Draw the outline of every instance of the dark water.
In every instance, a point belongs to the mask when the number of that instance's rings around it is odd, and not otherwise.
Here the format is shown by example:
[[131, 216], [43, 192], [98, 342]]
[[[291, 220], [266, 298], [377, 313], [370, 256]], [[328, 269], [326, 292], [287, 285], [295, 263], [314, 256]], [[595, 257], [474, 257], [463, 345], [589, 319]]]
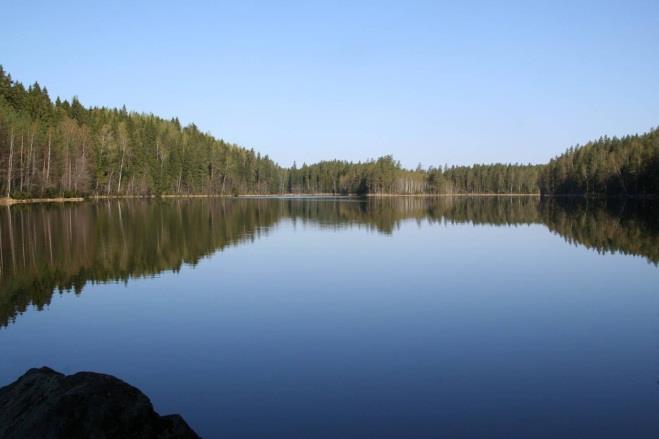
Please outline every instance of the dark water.
[[461, 437], [659, 437], [659, 217], [654, 203], [570, 200], [541, 201], [533, 198], [395, 198], [380, 200], [217, 200], [109, 201], [60, 206], [17, 206], [0, 210], [0, 385], [10, 382], [30, 367], [46, 365], [66, 373], [89, 369], [113, 374], [144, 390], [161, 413], [180, 412], [203, 437], [366, 437], [370, 438]]

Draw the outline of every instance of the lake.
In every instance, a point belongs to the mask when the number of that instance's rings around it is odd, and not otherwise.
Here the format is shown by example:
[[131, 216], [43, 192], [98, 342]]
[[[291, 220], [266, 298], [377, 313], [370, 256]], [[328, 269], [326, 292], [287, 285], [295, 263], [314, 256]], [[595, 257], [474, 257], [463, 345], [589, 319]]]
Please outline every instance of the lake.
[[8, 384], [31, 367], [48, 366], [65, 373], [88, 370], [112, 374], [145, 391], [161, 414], [180, 413], [202, 437], [409, 438], [466, 437], [659, 437], [659, 215], [655, 201], [558, 199], [542, 200], [532, 197], [392, 197], [386, 198], [105, 200], [63, 205], [24, 205], [0, 209], [0, 385]]

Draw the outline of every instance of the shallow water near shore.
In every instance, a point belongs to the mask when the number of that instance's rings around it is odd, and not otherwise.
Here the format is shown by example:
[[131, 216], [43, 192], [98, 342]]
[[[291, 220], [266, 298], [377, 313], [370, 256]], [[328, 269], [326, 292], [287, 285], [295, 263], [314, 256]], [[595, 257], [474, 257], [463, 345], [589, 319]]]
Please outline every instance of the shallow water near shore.
[[112, 374], [145, 391], [160, 413], [180, 413], [202, 437], [657, 437], [659, 433], [659, 224], [655, 202], [612, 200], [544, 200], [523, 197], [393, 198], [380, 199], [226, 199], [104, 200], [62, 205], [19, 205], [0, 209], [0, 386], [11, 382], [29, 368], [46, 365], [65, 373], [88, 370]]

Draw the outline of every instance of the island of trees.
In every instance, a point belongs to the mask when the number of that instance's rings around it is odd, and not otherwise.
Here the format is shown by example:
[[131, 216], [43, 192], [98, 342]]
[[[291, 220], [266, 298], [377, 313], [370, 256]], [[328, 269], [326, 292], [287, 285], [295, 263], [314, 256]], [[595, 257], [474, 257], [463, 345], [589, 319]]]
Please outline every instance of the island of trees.
[[287, 168], [280, 166], [267, 156], [211, 136], [192, 124], [183, 127], [176, 118], [168, 120], [153, 115], [130, 112], [125, 109], [87, 108], [75, 97], [71, 100], [51, 99], [46, 88], [36, 83], [27, 87], [15, 80], [0, 66], [0, 197], [39, 198], [91, 196], [212, 194], [216, 195], [306, 193], [347, 194], [507, 194], [655, 196], [659, 193], [659, 128], [645, 134], [616, 138], [603, 138], [585, 145], [571, 148], [545, 165], [517, 164], [497, 164], [406, 169], [390, 155], [358, 163], [336, 160]]

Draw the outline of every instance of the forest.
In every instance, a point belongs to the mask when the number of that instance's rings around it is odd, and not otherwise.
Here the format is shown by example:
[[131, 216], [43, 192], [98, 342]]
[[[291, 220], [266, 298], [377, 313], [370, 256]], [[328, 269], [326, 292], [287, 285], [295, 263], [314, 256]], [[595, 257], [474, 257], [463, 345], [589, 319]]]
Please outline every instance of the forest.
[[596, 141], [580, 146], [570, 148], [563, 154], [551, 160], [542, 170], [539, 181], [541, 192], [549, 194], [593, 195], [602, 194], [613, 196], [620, 195], [659, 195], [659, 128], [642, 135], [632, 135], [620, 138], [603, 137]]
[[0, 197], [25, 198], [92, 196], [212, 194], [217, 195], [264, 194], [486, 194], [656, 195], [659, 188], [659, 131], [621, 138], [604, 138], [580, 147], [574, 147], [545, 165], [517, 164], [489, 164], [466, 166], [435, 166], [406, 169], [390, 155], [357, 163], [335, 160], [287, 168], [280, 166], [268, 156], [214, 137], [192, 124], [183, 127], [177, 118], [167, 120], [154, 115], [131, 112], [123, 108], [86, 107], [75, 97], [70, 100], [51, 99], [47, 89], [35, 83], [26, 87], [14, 79], [0, 65]]

